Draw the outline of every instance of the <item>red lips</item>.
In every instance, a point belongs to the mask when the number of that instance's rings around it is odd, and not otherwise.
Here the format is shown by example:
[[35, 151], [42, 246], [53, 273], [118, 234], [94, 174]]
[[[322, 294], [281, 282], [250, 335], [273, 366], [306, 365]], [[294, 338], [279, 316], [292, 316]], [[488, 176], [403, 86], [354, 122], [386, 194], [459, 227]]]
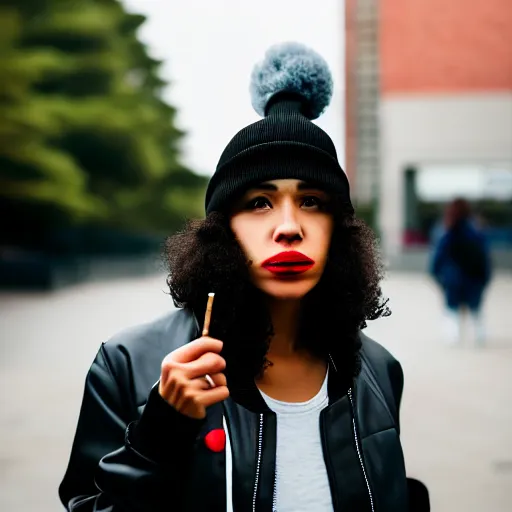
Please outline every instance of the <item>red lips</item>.
[[314, 266], [315, 262], [300, 252], [294, 251], [285, 251], [271, 257], [263, 262], [261, 266], [267, 270], [277, 275], [296, 275], [305, 272]]

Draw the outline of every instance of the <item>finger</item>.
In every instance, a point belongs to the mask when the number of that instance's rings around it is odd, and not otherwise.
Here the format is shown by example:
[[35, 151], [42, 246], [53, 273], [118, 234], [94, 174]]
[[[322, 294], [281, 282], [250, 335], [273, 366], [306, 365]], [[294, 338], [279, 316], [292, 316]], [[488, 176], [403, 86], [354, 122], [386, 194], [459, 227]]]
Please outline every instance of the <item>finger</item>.
[[183, 374], [179, 374], [164, 383], [162, 380], [160, 381], [159, 390], [160, 395], [167, 401], [172, 404], [175, 404], [178, 398], [181, 394], [187, 387], [191, 383]]
[[183, 371], [187, 378], [192, 379], [204, 376], [206, 374], [213, 374], [222, 372], [226, 366], [225, 360], [217, 354], [209, 352], [204, 354], [196, 360], [183, 365]]
[[196, 401], [203, 406], [208, 407], [216, 403], [223, 401], [229, 397], [229, 391], [227, 386], [222, 386], [214, 388], [202, 392], [197, 396]]
[[194, 391], [201, 391], [211, 389], [210, 385], [204, 376], [207, 372], [210, 375], [216, 387], [228, 385], [226, 377], [223, 373], [216, 373], [212, 371], [206, 371], [196, 378], [190, 379], [181, 370], [175, 374], [174, 377], [166, 381], [165, 384], [161, 379], [159, 385], [159, 393], [168, 403], [176, 404], [181, 401], [183, 394], [187, 394], [187, 390]]
[[212, 379], [217, 387], [223, 387], [227, 386], [227, 380], [225, 374], [221, 373], [216, 373], [210, 375]]
[[[197, 378], [189, 382], [196, 389], [201, 390], [205, 390], [212, 389], [207, 381], [204, 376]], [[209, 374], [213, 381], [216, 387], [227, 386], [227, 379], [223, 373], [217, 373], [215, 374]]]
[[[209, 383], [204, 376], [203, 376], [190, 380], [186, 381], [186, 388], [190, 390], [201, 391], [212, 389]], [[227, 380], [224, 374], [220, 373], [214, 374], [209, 374], [215, 385], [214, 387], [227, 386]], [[169, 388], [169, 392], [172, 393], [172, 388]], [[185, 385], [180, 388], [185, 390]], [[176, 395], [173, 397], [176, 398]]]
[[202, 337], [188, 343], [174, 351], [165, 358], [176, 362], [185, 363], [196, 360], [202, 355], [208, 352], [218, 353], [222, 350], [223, 342], [219, 340], [209, 337]]
[[222, 401], [229, 397], [229, 389], [225, 386], [199, 391], [190, 387], [182, 391], [174, 406], [176, 410], [185, 414], [191, 411], [197, 411], [203, 408], [205, 408]]
[[176, 410], [181, 411], [193, 404], [198, 398], [200, 393], [205, 391], [195, 388], [189, 385], [187, 388], [183, 388], [177, 392], [173, 403]]

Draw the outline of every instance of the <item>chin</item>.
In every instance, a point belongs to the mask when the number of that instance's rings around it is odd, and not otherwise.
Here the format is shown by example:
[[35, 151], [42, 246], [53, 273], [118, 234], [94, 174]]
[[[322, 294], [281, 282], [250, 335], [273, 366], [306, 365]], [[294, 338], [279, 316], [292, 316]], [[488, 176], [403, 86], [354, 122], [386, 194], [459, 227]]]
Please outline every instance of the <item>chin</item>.
[[270, 297], [277, 300], [301, 300], [315, 287], [317, 283], [310, 280], [303, 280], [289, 281], [273, 279], [264, 283], [260, 283], [256, 284], [257, 288]]

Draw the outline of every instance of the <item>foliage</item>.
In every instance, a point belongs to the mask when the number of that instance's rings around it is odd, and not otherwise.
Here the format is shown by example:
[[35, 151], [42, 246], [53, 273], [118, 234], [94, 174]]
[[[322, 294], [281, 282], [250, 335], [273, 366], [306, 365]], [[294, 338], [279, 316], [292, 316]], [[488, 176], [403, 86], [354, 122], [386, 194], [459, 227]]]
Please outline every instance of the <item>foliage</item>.
[[3, 0], [0, 9], [0, 175], [0, 198], [3, 216], [10, 213], [14, 218], [23, 210], [30, 210], [34, 224], [77, 223], [162, 232], [177, 227], [182, 217], [202, 215], [200, 199], [206, 180], [193, 174], [179, 162], [180, 140], [184, 134], [174, 126], [176, 110], [160, 98], [164, 83], [159, 76], [160, 62], [150, 57], [145, 46], [137, 39], [137, 30], [145, 20], [143, 16], [126, 13], [119, 0]]

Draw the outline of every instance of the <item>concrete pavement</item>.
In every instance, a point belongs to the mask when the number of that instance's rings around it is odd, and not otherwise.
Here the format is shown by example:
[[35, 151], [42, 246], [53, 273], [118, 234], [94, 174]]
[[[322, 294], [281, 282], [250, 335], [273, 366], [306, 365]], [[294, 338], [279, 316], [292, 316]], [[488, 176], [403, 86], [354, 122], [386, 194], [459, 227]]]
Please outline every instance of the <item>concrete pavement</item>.
[[[425, 276], [417, 274], [393, 274], [384, 282], [384, 293], [391, 298], [392, 317], [372, 322], [366, 332], [382, 343], [401, 360], [405, 374], [405, 388], [402, 410], [402, 438], [409, 475], [422, 479], [430, 488], [433, 512], [504, 512], [512, 510], [509, 493], [512, 483], [512, 312], [512, 275], [500, 275], [489, 290], [486, 308], [489, 325], [489, 345], [479, 350], [468, 343], [456, 348], [446, 347], [441, 340], [441, 304], [437, 291]], [[57, 496], [57, 488], [66, 466], [79, 408], [85, 375], [100, 343], [122, 328], [155, 318], [173, 306], [165, 291], [164, 277], [157, 276], [83, 285], [50, 294], [0, 294], [0, 510], [49, 512], [61, 509]]]
[[511, 274], [499, 276], [490, 287], [485, 306], [489, 333], [488, 345], [480, 350], [471, 344], [468, 331], [465, 343], [456, 347], [447, 347], [442, 341], [442, 304], [436, 288], [425, 276], [417, 275], [396, 274], [384, 284], [384, 293], [391, 298], [392, 316], [372, 323], [366, 332], [382, 343], [401, 361], [405, 376], [405, 386], [401, 413], [402, 437], [408, 473], [424, 481], [429, 486], [433, 512], [506, 512], [512, 510], [510, 491], [512, 484], [512, 311], [510, 305], [512, 294], [512, 278]]

